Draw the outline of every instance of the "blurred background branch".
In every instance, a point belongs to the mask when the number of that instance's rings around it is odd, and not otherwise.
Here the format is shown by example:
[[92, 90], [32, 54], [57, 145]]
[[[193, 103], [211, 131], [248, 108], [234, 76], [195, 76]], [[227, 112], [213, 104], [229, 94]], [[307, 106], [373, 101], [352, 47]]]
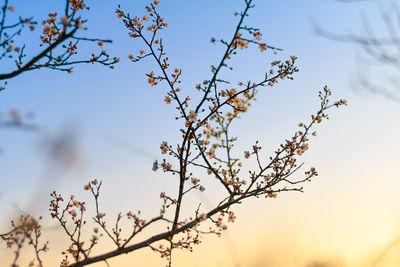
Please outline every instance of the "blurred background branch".
[[[359, 34], [351, 33], [338, 32], [334, 30], [328, 29], [313, 18], [309, 20], [314, 32], [318, 35], [333, 41], [345, 43], [352, 43], [358, 46], [362, 52], [362, 56], [356, 59], [357, 69], [357, 73], [352, 79], [352, 85], [369, 91], [395, 101], [400, 102], [400, 80], [399, 76], [400, 70], [400, 9], [398, 1], [377, 1], [374, 4], [378, 5], [379, 15], [380, 21], [376, 21], [371, 17], [360, 11], [360, 17], [361, 29]], [[366, 2], [372, 2], [372, 0], [334, 0], [337, 2], [345, 3]], [[383, 77], [384, 83], [379, 79]]]

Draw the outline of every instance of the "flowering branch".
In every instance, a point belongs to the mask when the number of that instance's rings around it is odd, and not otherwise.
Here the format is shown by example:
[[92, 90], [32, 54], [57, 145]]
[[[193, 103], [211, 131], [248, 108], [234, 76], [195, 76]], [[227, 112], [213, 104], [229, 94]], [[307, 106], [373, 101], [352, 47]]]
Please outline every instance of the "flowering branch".
[[[133, 62], [152, 58], [159, 72], [151, 71], [146, 74], [146, 78], [151, 87], [164, 83], [168, 89], [163, 101], [167, 104], [174, 103], [179, 114], [175, 119], [183, 121], [180, 130], [182, 139], [176, 147], [163, 140], [160, 146], [161, 154], [168, 156], [153, 163], [153, 171], [162, 170], [176, 177], [177, 194], [174, 198], [163, 191], [160, 195], [162, 202], [159, 214], [149, 219], [144, 219], [139, 212], [119, 213], [112, 228], [107, 226], [105, 213], [101, 211], [99, 201], [101, 182], [94, 180], [85, 185], [84, 189], [92, 194], [95, 205], [95, 215], [92, 219], [98, 228], [94, 228], [92, 238], [85, 244], [82, 234], [85, 223], [86, 203], [77, 201], [72, 195], [64, 206], [64, 199], [55, 192], [51, 193], [51, 216], [57, 220], [71, 241], [69, 247], [65, 251], [61, 266], [83, 266], [102, 261], [146, 247], [158, 253], [167, 260], [168, 266], [172, 266], [172, 252], [178, 248], [192, 250], [194, 245], [200, 244], [200, 236], [206, 234], [221, 235], [227, 228], [227, 223], [233, 223], [236, 217], [231, 207], [250, 197], [276, 198], [282, 192], [303, 192], [302, 184], [319, 175], [314, 167], [306, 170], [301, 178], [292, 178], [304, 164], [297, 164], [298, 158], [309, 149], [308, 139], [310, 135], [315, 136], [317, 132], [310, 130], [317, 124], [328, 118], [326, 110], [348, 104], [344, 99], [330, 104], [331, 91], [326, 87], [319, 93], [320, 107], [307, 124], [299, 123], [300, 128], [292, 137], [281, 144], [269, 160], [262, 161], [261, 147], [257, 141], [249, 151], [244, 151], [244, 159], [235, 156], [234, 147], [237, 137], [232, 137], [230, 128], [234, 120], [245, 114], [256, 99], [257, 90], [264, 87], [271, 88], [277, 85], [279, 81], [291, 80], [297, 71], [295, 55], [284, 61], [274, 61], [265, 72], [264, 78], [258, 81], [237, 82], [237, 88], [232, 88], [229, 82], [221, 76], [221, 69], [225, 67], [232, 70], [228, 63], [232, 56], [252, 45], [256, 45], [261, 52], [266, 50], [279, 51], [280, 49], [261, 42], [262, 35], [258, 29], [243, 24], [250, 9], [254, 7], [251, 0], [246, 0], [230, 42], [219, 40], [226, 48], [221, 60], [217, 67], [212, 66], [211, 78], [194, 86], [201, 95], [199, 103], [191, 103], [191, 96], [182, 96], [182, 91], [180, 87], [182, 70], [177, 67], [170, 68], [166, 51], [158, 32], [169, 26], [157, 11], [159, 0], [154, 0], [146, 8], [147, 14], [141, 17], [131, 16], [119, 7], [116, 11], [117, 17], [121, 18], [131, 37], [142, 41], [146, 49], [139, 50], [137, 55], [129, 54], [129, 59]], [[201, 203], [193, 207], [194, 216], [185, 218], [182, 214], [183, 204], [189, 205], [186, 200], [196, 189], [201, 193], [206, 190], [199, 177], [198, 170], [206, 170], [208, 174], [216, 178], [217, 182], [224, 194], [216, 206], [209, 209], [202, 208]], [[101, 237], [100, 231], [115, 244], [114, 248], [93, 257], [90, 253]], [[156, 223], [161, 224], [167, 229], [138, 241], [137, 234], [143, 233]], [[256, 168], [245, 174], [240, 173], [244, 161], [251, 158], [256, 161]], [[130, 230], [122, 229], [120, 225], [124, 220], [130, 222], [131, 226]], [[209, 226], [208, 230], [203, 229], [205, 224]]]
[[[16, 69], [5, 73], [0, 74], [0, 80], [6, 80], [17, 76], [24, 72], [44, 68], [55, 70], [64, 71], [71, 73], [74, 65], [85, 63], [96, 63], [113, 68], [115, 63], [120, 62], [118, 58], [111, 58], [103, 48], [104, 43], [111, 43], [111, 40], [106, 40], [95, 38], [80, 37], [75, 35], [83, 28], [85, 20], [78, 16], [80, 10], [87, 8], [83, 0], [66, 0], [66, 5], [63, 17], [58, 20], [57, 13], [50, 13], [47, 20], [42, 21], [43, 33], [40, 38], [41, 42], [40, 46], [46, 47], [40, 52], [26, 61], [27, 56], [26, 51], [26, 44], [16, 45], [16, 37], [22, 35], [25, 26], [29, 24], [29, 28], [32, 32], [38, 23], [31, 18], [24, 18], [20, 17], [18, 22], [10, 24], [6, 24], [7, 12], [15, 12], [15, 8], [9, 5], [8, 0], [4, 0], [4, 3], [1, 9], [0, 30], [0, 60], [10, 59], [14, 59]], [[91, 55], [90, 59], [72, 60], [73, 56], [77, 54], [78, 42], [96, 42], [101, 49], [99, 53]], [[7, 80], [4, 85], [0, 87], [0, 91], [5, 89], [7, 84]], [[71, 40], [67, 44], [66, 40]]]

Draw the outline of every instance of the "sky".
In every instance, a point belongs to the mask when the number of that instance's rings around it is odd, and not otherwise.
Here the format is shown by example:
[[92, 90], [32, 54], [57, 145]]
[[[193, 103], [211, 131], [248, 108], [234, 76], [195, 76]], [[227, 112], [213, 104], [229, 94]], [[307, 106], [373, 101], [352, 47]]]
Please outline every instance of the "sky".
[[[222, 237], [204, 236], [193, 253], [180, 251], [174, 257], [174, 266], [371, 266], [392, 242], [400, 236], [399, 151], [400, 126], [399, 122], [400, 103], [354, 87], [355, 78], [364, 68], [362, 50], [356, 45], [331, 41], [317, 36], [311, 28], [310, 17], [327, 29], [336, 32], [360, 32], [360, 13], [368, 16], [377, 28], [377, 33], [384, 33], [379, 6], [374, 0], [347, 4], [331, 0], [298, 1], [294, 0], [274, 1], [254, 0], [255, 6], [245, 23], [259, 28], [266, 43], [284, 49], [275, 55], [269, 50], [260, 55], [256, 48], [245, 50], [232, 60], [234, 71], [223, 74], [233, 83], [242, 80], [254, 80], [262, 78], [271, 61], [296, 56], [299, 70], [292, 81], [285, 81], [272, 88], [261, 88], [254, 107], [232, 126], [232, 132], [239, 137], [237, 148], [239, 156], [258, 139], [265, 153], [270, 153], [296, 130], [298, 122], [307, 120], [318, 107], [318, 93], [326, 84], [333, 92], [332, 99], [346, 98], [348, 106], [330, 111], [330, 119], [317, 127], [318, 136], [310, 141], [310, 148], [302, 158], [306, 168], [314, 166], [320, 175], [305, 185], [304, 193], [285, 193], [274, 199], [253, 199], [233, 208], [237, 218]], [[160, 205], [159, 195], [161, 191], [176, 192], [177, 182], [174, 177], [151, 171], [153, 160], [162, 158], [159, 149], [161, 141], [178, 142], [180, 124], [173, 118], [178, 115], [174, 107], [163, 103], [166, 87], [150, 87], [144, 74], [156, 69], [151, 59], [132, 64], [127, 57], [143, 48], [139, 41], [129, 38], [120, 20], [116, 18], [115, 9], [118, 5], [131, 14], [144, 15], [147, 1], [93, 1], [86, 1], [91, 10], [85, 12], [87, 31], [80, 33], [86, 36], [113, 40], [113, 44], [104, 44], [110, 55], [122, 58], [113, 70], [97, 65], [77, 65], [72, 74], [45, 70], [27, 72], [8, 81], [7, 90], [0, 93], [0, 112], [5, 113], [15, 107], [23, 114], [34, 113], [34, 118], [28, 122], [36, 126], [37, 130], [0, 129], [0, 210], [1, 214], [0, 229], [6, 231], [9, 219], [19, 211], [28, 211], [36, 215], [48, 216], [47, 207], [49, 192], [56, 190], [66, 196], [73, 194], [93, 204], [82, 186], [95, 178], [103, 181], [102, 206], [111, 219], [118, 211], [141, 210], [148, 218], [158, 214]], [[194, 86], [210, 76], [210, 65], [218, 63], [224, 48], [210, 43], [210, 37], [230, 39], [238, 18], [232, 15], [244, 7], [243, 0], [202, 1], [160, 0], [159, 11], [169, 24], [163, 36], [171, 66], [182, 68], [182, 91], [196, 99]], [[40, 20], [55, 11], [62, 13], [63, 4], [48, 0], [32, 1], [10, 1], [20, 15], [31, 15]], [[110, 266], [161, 266], [166, 263], [155, 253], [147, 249], [111, 260]], [[58, 252], [62, 238], [51, 220], [45, 217], [44, 231], [54, 249], [45, 261], [51, 262], [60, 258]], [[199, 178], [208, 185], [204, 195], [193, 195], [190, 201], [211, 206], [219, 202], [217, 186], [206, 176]], [[400, 243], [389, 250], [378, 266], [396, 266], [400, 263]], [[20, 37], [21, 43], [29, 44], [30, 51], [39, 51], [39, 30]], [[371, 80], [385, 86], [385, 69], [379, 71], [372, 69]], [[94, 45], [78, 49], [79, 56], [89, 55], [98, 48]], [[1, 245], [0, 258], [10, 258], [10, 252]], [[0, 71], [5, 73], [11, 65], [1, 64]]]

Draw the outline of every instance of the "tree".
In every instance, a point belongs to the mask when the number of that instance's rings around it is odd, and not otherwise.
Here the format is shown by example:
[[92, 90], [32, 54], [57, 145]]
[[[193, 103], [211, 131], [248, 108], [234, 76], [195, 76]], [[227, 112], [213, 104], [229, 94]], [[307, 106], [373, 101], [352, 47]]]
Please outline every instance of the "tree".
[[[160, 145], [161, 153], [165, 155], [164, 159], [154, 161], [152, 170], [176, 176], [177, 196], [162, 191], [160, 213], [149, 219], [143, 218], [140, 213], [131, 211], [120, 213], [110, 228], [99, 202], [102, 182], [94, 179], [83, 187], [92, 195], [95, 207], [94, 226], [89, 233], [90, 237], [85, 236], [87, 225], [85, 217], [87, 206], [85, 202], [79, 200], [73, 195], [65, 199], [55, 191], [51, 193], [50, 209], [52, 218], [56, 220], [70, 240], [61, 263], [62, 266], [84, 266], [144, 248], [149, 248], [167, 259], [168, 266], [172, 266], [172, 252], [178, 248], [192, 250], [193, 246], [200, 243], [199, 236], [208, 233], [219, 235], [227, 228], [227, 223], [233, 223], [236, 217], [231, 207], [247, 199], [260, 197], [275, 198], [279, 193], [292, 191], [303, 192], [302, 184], [318, 175], [316, 169], [312, 167], [306, 170], [302, 177], [292, 177], [304, 165], [297, 160], [308, 148], [309, 137], [317, 135], [312, 126], [328, 118], [327, 109], [347, 104], [343, 99], [330, 103], [331, 92], [326, 86], [319, 92], [320, 106], [309, 122], [299, 122], [299, 130], [281, 144], [267, 161], [262, 159], [261, 146], [257, 141], [240, 155], [233, 149], [237, 138], [231, 135], [230, 131], [232, 123], [245, 114], [254, 101], [258, 89], [264, 87], [276, 87], [279, 81], [292, 80], [297, 70], [295, 56], [279, 61], [271, 62], [271, 68], [263, 72], [263, 79], [256, 81], [227, 81], [223, 76], [222, 70], [233, 70], [229, 60], [240, 51], [255, 45], [260, 52], [279, 49], [261, 41], [261, 32], [256, 28], [244, 24], [249, 12], [254, 6], [251, 0], [245, 0], [243, 11], [238, 15], [238, 22], [230, 40], [212, 38], [212, 42], [220, 44], [225, 48], [219, 62], [211, 67], [211, 77], [194, 86], [191, 96], [182, 95], [184, 91], [180, 88], [182, 71], [179, 67], [170, 67], [166, 51], [160, 33], [169, 25], [158, 11], [158, 0], [154, 0], [146, 9], [146, 15], [132, 16], [119, 6], [115, 13], [123, 22], [128, 33], [132, 38], [140, 40], [146, 48], [128, 56], [133, 63], [152, 58], [159, 70], [147, 72], [146, 78], [151, 87], [162, 84], [167, 87], [164, 103], [168, 105], [174, 104], [178, 112], [176, 119], [182, 123], [179, 131], [181, 138], [176, 146], [164, 140]], [[22, 247], [28, 245], [36, 252], [33, 263], [43, 267], [42, 254], [48, 250], [48, 243], [40, 243], [41, 229], [39, 220], [29, 215], [22, 215], [18, 221], [13, 222], [10, 232], [1, 235], [1, 239], [14, 251], [15, 258], [13, 265], [17, 263]], [[199, 203], [190, 208], [191, 216], [183, 216], [183, 206], [194, 191], [203, 193], [206, 189], [199, 177], [208, 175], [224, 192], [224, 198], [216, 200], [220, 203], [208, 210]], [[92, 256], [93, 249], [105, 237], [114, 243], [113, 249]], [[157, 233], [148, 232], [146, 239], [137, 239], [138, 235], [150, 229], [156, 223], [161, 223], [165, 226], [164, 231]], [[245, 174], [241, 171], [246, 160], [254, 160], [257, 168]], [[131, 223], [131, 228], [127, 229], [120, 226], [124, 220]]]
[[[397, 2], [393, 1], [386, 5], [382, 0], [380, 8], [381, 21], [386, 29], [381, 30], [376, 21], [371, 21], [365, 14], [361, 14], [362, 34], [348, 33], [350, 34], [337, 33], [327, 30], [312, 21], [311, 22], [314, 32], [321, 36], [334, 41], [348, 43], [353, 43], [357, 45], [362, 49], [367, 60], [359, 59], [360, 62], [358, 68], [366, 72], [359, 72], [353, 84], [369, 91], [395, 101], [400, 102], [400, 96], [398, 75], [400, 59], [398, 49], [400, 44], [399, 27], [398, 19], [400, 18], [400, 8]], [[367, 0], [334, 0], [342, 3], [367, 2]], [[388, 83], [377, 82], [376, 79], [378, 73], [383, 73], [384, 80]]]

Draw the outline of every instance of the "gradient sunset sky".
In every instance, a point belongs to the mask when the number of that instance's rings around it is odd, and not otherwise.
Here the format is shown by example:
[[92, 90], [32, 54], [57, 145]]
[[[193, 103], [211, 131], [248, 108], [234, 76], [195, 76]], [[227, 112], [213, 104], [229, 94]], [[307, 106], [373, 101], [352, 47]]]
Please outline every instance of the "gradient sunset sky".
[[[355, 77], [366, 70], [363, 61], [366, 57], [358, 46], [330, 41], [315, 35], [310, 25], [310, 17], [326, 29], [339, 33], [360, 32], [360, 12], [367, 15], [374, 24], [377, 33], [385, 34], [379, 10], [391, 1], [364, 1], [348, 4], [327, 0], [304, 1], [292, 0], [272, 1], [254, 0], [255, 8], [251, 10], [246, 24], [259, 28], [266, 44], [284, 49], [275, 55], [270, 50], [261, 54], [254, 48], [242, 51], [232, 62], [234, 70], [224, 75], [234, 84], [241, 80], [260, 80], [273, 60], [286, 59], [292, 54], [298, 57], [297, 64], [300, 70], [291, 81], [284, 81], [272, 88], [261, 88], [255, 104], [231, 129], [239, 137], [236, 154], [240, 155], [258, 140], [267, 156], [297, 129], [298, 122], [307, 120], [319, 108], [318, 93], [326, 84], [333, 92], [332, 99], [346, 98], [349, 106], [330, 110], [330, 119], [317, 126], [317, 137], [310, 140], [310, 148], [301, 159], [305, 162], [305, 168], [315, 167], [320, 174], [310, 183], [306, 183], [304, 193], [285, 193], [274, 199], [254, 199], [233, 208], [237, 218], [222, 237], [204, 236], [200, 245], [195, 247], [193, 252], [178, 252], [174, 257], [174, 266], [229, 266], [252, 267], [277, 266], [371, 266], [382, 254], [387, 246], [400, 236], [400, 141], [400, 103], [354, 87]], [[0, 112], [5, 113], [13, 107], [25, 114], [33, 111], [37, 131], [23, 131], [15, 129], [0, 129], [0, 195], [1, 233], [7, 230], [9, 218], [22, 211], [48, 216], [47, 205], [50, 191], [56, 190], [66, 196], [74, 194], [92, 204], [82, 185], [96, 178], [103, 181], [102, 206], [111, 219], [119, 211], [140, 210], [149, 218], [158, 214], [160, 206], [160, 191], [175, 192], [178, 182], [175, 177], [151, 170], [154, 159], [161, 159], [159, 146], [162, 141], [178, 143], [180, 122], [175, 122], [176, 108], [163, 102], [166, 86], [150, 87], [144, 74], [157, 69], [150, 59], [135, 63], [129, 61], [128, 54], [137, 54], [143, 47], [140, 41], [131, 39], [114, 12], [119, 3], [122, 9], [134, 15], [143, 15], [148, 1], [136, 0], [86, 1], [91, 10], [84, 12], [88, 21], [85, 36], [112, 39], [113, 43], [104, 45], [110, 55], [122, 58], [113, 71], [97, 64], [76, 66], [72, 74], [43, 70], [25, 73], [9, 81], [7, 90], [0, 93]], [[182, 68], [183, 94], [196, 95], [194, 85], [210, 77], [210, 65], [219, 63], [224, 47], [210, 44], [210, 37], [231, 39], [238, 18], [232, 14], [243, 9], [244, 3], [240, 0], [196, 1], [162, 0], [158, 10], [168, 23], [163, 37], [171, 66]], [[63, 12], [64, 1], [41, 0], [37, 1], [13, 0], [17, 15], [32, 16], [39, 20], [46, 18], [49, 12]], [[166, 262], [148, 248], [137, 253], [110, 260], [110, 266], [164, 266]], [[59, 234], [52, 221], [44, 217], [45, 235], [53, 246], [45, 260], [54, 264], [56, 258], [61, 260]], [[206, 177], [198, 177], [208, 185], [203, 197], [194, 195], [192, 201], [212, 206], [220, 201], [213, 186], [220, 186]], [[389, 250], [378, 266], [399, 266], [400, 243]], [[72, 155], [75, 161], [67, 162], [51, 154], [54, 143], [67, 140], [65, 156]], [[31, 51], [38, 51], [40, 27], [36, 31], [23, 36], [20, 40], [30, 46]], [[369, 75], [375, 83], [385, 86], [388, 71], [372, 69]], [[0, 258], [10, 259], [12, 255], [3, 244], [0, 248]], [[91, 55], [94, 45], [77, 50], [80, 55]], [[11, 68], [2, 64], [1, 74]], [[311, 265], [318, 262], [332, 265]], [[92, 266], [106, 266], [102, 263]]]

